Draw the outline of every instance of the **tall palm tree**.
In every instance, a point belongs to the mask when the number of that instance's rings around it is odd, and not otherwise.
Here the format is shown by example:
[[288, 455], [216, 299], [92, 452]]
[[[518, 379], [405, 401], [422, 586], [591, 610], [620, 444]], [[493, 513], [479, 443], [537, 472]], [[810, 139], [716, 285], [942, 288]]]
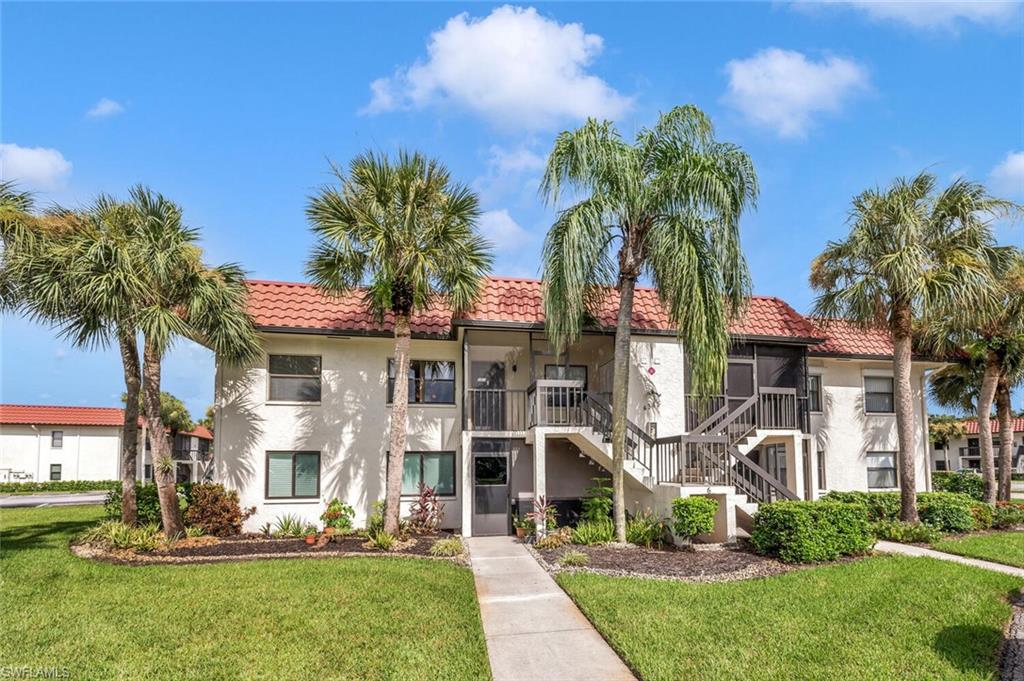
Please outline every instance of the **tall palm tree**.
[[575, 203], [560, 211], [546, 238], [543, 253], [544, 300], [547, 333], [559, 352], [578, 338], [587, 319], [612, 286], [618, 291], [618, 307], [614, 351], [612, 414], [614, 522], [618, 541], [625, 541], [624, 463], [627, 415], [631, 322], [635, 287], [641, 277], [649, 278], [687, 350], [695, 392], [708, 395], [719, 389], [727, 361], [727, 319], [744, 305], [750, 290], [749, 273], [740, 247], [739, 223], [742, 212], [755, 203], [759, 186], [750, 157], [736, 145], [715, 141], [711, 120], [695, 106], [680, 106], [661, 116], [654, 128], [639, 131], [632, 143], [625, 141], [612, 123], [590, 119], [578, 129], [559, 134], [547, 162], [541, 190], [553, 205], [569, 190]]
[[396, 160], [370, 152], [353, 158], [347, 170], [333, 166], [339, 186], [325, 186], [308, 202], [307, 215], [317, 239], [307, 266], [307, 274], [318, 287], [331, 295], [341, 295], [365, 284], [364, 304], [380, 320], [392, 318], [395, 340], [393, 393], [386, 487], [385, 531], [398, 532], [401, 488], [407, 433], [408, 380], [410, 339], [412, 316], [436, 302], [444, 302], [456, 313], [467, 310], [474, 302], [492, 262], [489, 247], [474, 227], [479, 214], [478, 198], [468, 187], [454, 182], [445, 166], [418, 153], [400, 152]]
[[819, 292], [814, 313], [827, 318], [842, 316], [862, 325], [888, 328], [894, 344], [894, 392], [899, 450], [898, 457], [901, 494], [901, 519], [906, 522], [917, 522], [911, 370], [915, 320], [927, 325], [940, 318], [966, 324], [969, 311], [979, 307], [993, 288], [991, 264], [1001, 258], [989, 225], [991, 217], [1008, 213], [1014, 204], [990, 196], [981, 185], [960, 179], [938, 192], [934, 175], [924, 172], [910, 179], [899, 178], [886, 189], [869, 189], [853, 199], [850, 234], [842, 241], [830, 242], [812, 264], [811, 286]]
[[[116, 340], [122, 360], [126, 392], [132, 398], [125, 407], [121, 457], [122, 501], [122, 523], [137, 523], [136, 486], [137, 463], [138, 401], [141, 379], [137, 341], [129, 302], [140, 291], [129, 246], [132, 236], [125, 206], [101, 195], [92, 206], [77, 212], [54, 208], [41, 216], [17, 222], [8, 217], [3, 218], [2, 300], [4, 308], [21, 311], [40, 322], [56, 325], [62, 334], [78, 346], [108, 345], [112, 338]], [[31, 196], [15, 192], [9, 183], [0, 186], [0, 200], [5, 217], [18, 210], [23, 217], [32, 211]]]

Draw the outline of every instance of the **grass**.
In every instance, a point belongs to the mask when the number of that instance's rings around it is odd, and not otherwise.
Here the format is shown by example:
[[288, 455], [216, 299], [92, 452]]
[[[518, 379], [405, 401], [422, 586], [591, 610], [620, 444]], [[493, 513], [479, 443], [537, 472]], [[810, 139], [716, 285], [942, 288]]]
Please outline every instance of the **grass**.
[[180, 566], [121, 567], [75, 558], [66, 543], [102, 517], [99, 506], [70, 506], [55, 508], [0, 510], [0, 632], [0, 667], [62, 668], [73, 678], [262, 679], [487, 679], [490, 675], [472, 575], [468, 569], [447, 562], [385, 557], [262, 561]]
[[1011, 591], [1021, 588], [1021, 581], [1008, 576], [935, 560], [897, 557], [873, 557], [855, 562], [797, 571], [766, 579], [705, 585], [565, 572], [556, 578], [634, 671], [647, 681], [689, 678], [728, 679], [928, 678], [933, 679], [992, 679], [996, 673], [996, 657], [1004, 625], [1012, 612], [1006, 600]]
[[977, 558], [1024, 568], [1024, 532], [1014, 531], [1006, 531], [972, 535], [961, 538], [944, 540], [935, 544], [934, 549], [973, 558]]

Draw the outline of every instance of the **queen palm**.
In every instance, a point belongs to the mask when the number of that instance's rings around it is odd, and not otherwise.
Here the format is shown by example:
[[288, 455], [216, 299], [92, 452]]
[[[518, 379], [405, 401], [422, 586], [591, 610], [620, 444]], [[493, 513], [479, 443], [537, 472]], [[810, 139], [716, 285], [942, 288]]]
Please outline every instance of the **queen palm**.
[[631, 143], [624, 140], [612, 122], [589, 120], [578, 129], [559, 134], [547, 162], [541, 190], [554, 205], [569, 191], [575, 203], [560, 211], [544, 242], [543, 267], [546, 331], [559, 353], [578, 338], [586, 322], [613, 286], [618, 296], [613, 368], [612, 437], [614, 520], [617, 540], [625, 542], [624, 470], [632, 310], [636, 281], [645, 276], [657, 287], [658, 295], [688, 354], [694, 392], [709, 395], [719, 388], [727, 363], [727, 321], [746, 301], [750, 287], [748, 270], [740, 248], [739, 223], [742, 212], [757, 200], [757, 178], [750, 158], [740, 147], [715, 140], [711, 120], [695, 106], [680, 106], [661, 116], [653, 129], [642, 129]]
[[355, 157], [346, 169], [333, 167], [339, 186], [325, 186], [309, 202], [306, 213], [317, 238], [306, 271], [315, 284], [329, 294], [341, 295], [365, 284], [363, 300], [368, 310], [380, 320], [391, 319], [395, 339], [393, 392], [386, 486], [385, 531], [396, 534], [399, 526], [399, 510], [407, 432], [408, 381], [402, 379], [408, 375], [412, 316], [434, 304], [444, 304], [457, 314], [472, 306], [492, 261], [488, 246], [474, 227], [479, 214], [478, 199], [468, 187], [454, 182], [444, 165], [416, 153], [400, 152], [396, 160], [371, 152]]
[[911, 370], [915, 322], [928, 323], [942, 318], [957, 324], [967, 323], [968, 312], [979, 307], [993, 288], [992, 263], [1000, 258], [988, 221], [1012, 209], [1011, 203], [989, 196], [982, 186], [960, 179], [938, 192], [934, 175], [925, 172], [909, 179], [899, 178], [886, 189], [869, 189], [854, 198], [850, 217], [851, 229], [844, 241], [830, 242], [812, 264], [811, 286], [819, 292], [814, 313], [827, 318], [842, 316], [862, 325], [888, 328], [894, 345], [894, 400], [899, 444], [898, 461], [902, 521], [917, 522]]

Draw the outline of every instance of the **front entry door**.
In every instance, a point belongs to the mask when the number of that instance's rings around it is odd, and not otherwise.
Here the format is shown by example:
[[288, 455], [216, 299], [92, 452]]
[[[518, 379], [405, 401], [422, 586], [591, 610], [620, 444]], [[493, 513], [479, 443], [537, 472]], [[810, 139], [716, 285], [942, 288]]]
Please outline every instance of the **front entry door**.
[[505, 429], [505, 362], [474, 361], [471, 365], [471, 385], [474, 390], [470, 407], [472, 411], [472, 422], [477, 430], [501, 431]]
[[510, 505], [509, 498], [509, 482], [510, 448], [507, 440], [473, 438], [472, 443], [473, 467], [473, 506], [472, 531], [475, 536], [506, 535], [510, 533], [509, 516]]

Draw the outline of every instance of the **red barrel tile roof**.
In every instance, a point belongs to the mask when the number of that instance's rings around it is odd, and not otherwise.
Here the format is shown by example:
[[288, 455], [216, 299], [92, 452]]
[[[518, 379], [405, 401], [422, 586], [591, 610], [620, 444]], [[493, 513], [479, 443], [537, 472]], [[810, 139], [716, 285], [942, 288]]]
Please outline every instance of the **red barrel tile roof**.
[[[124, 421], [124, 412], [122, 408], [108, 407], [96, 407], [0, 404], [0, 424], [15, 425], [53, 425], [76, 426], [122, 426]], [[180, 434], [193, 435], [203, 439], [213, 439], [213, 434], [205, 427], [200, 425], [191, 431], [185, 431]], [[139, 422], [142, 426], [141, 416]]]
[[886, 328], [865, 328], [847, 320], [811, 318], [815, 331], [814, 336], [827, 339], [809, 348], [810, 354], [827, 355], [838, 355], [862, 357], [892, 357], [894, 350], [890, 334]]
[[[342, 297], [328, 296], [309, 284], [284, 282], [250, 280], [249, 308], [260, 328], [372, 333], [388, 333], [391, 329], [391, 318], [378, 322], [368, 313], [358, 292]], [[530, 279], [489, 277], [475, 308], [454, 321], [451, 311], [441, 302], [425, 312], [416, 315], [412, 321], [412, 332], [422, 335], [449, 336], [454, 322], [495, 322], [511, 324], [541, 325], [544, 321], [541, 281]], [[730, 333], [742, 336], [759, 336], [809, 340], [817, 337], [813, 325], [782, 300], [774, 297], [751, 297], [744, 315], [730, 324]], [[636, 290], [632, 327], [639, 331], [673, 331], [672, 327], [654, 289], [641, 287]], [[617, 311], [617, 299], [610, 289], [597, 314], [598, 325], [608, 328], [614, 327]]]
[[[971, 419], [963, 422], [965, 429], [965, 433], [969, 435], [976, 435], [981, 431], [977, 419]], [[1012, 421], [1012, 425], [1014, 433], [1024, 432], [1024, 418], [1014, 418]], [[991, 421], [991, 430], [994, 434], [998, 434], [1000, 429], [998, 419], [994, 418]]]

